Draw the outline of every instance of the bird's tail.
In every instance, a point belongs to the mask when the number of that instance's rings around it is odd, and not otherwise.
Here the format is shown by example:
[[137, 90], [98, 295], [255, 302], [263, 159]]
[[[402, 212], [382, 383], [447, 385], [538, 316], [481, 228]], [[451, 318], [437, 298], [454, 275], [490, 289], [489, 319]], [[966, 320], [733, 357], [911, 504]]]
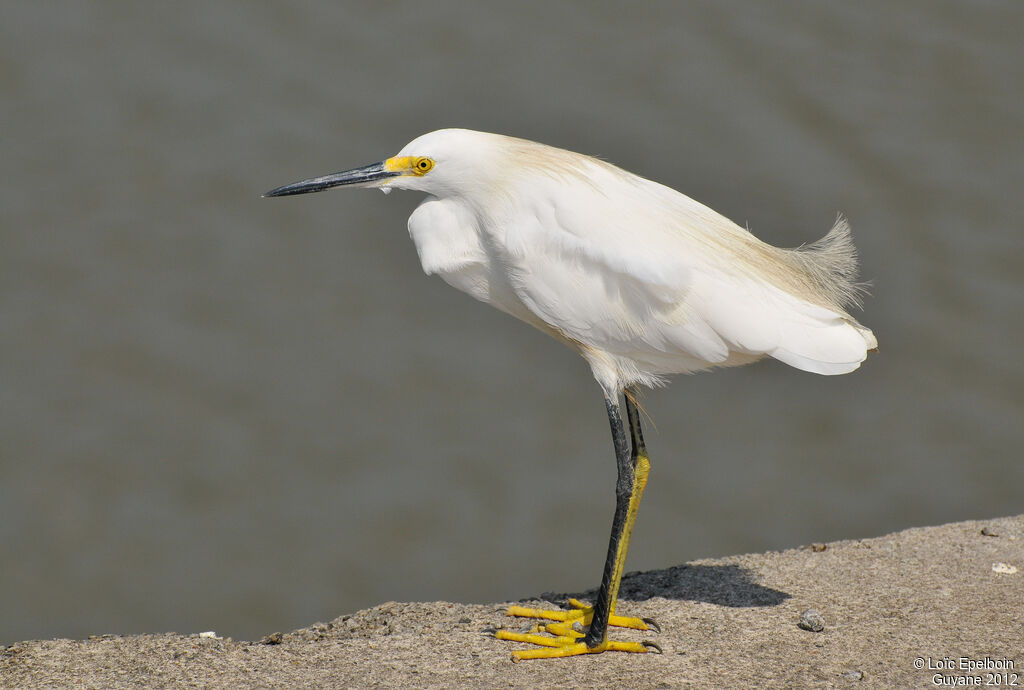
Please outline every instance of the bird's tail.
[[[822, 374], [841, 374], [854, 370], [877, 345], [874, 334], [846, 312], [846, 307], [859, 304], [866, 285], [857, 282], [857, 261], [848, 223], [840, 215], [829, 233], [816, 242], [793, 249], [781, 249], [766, 245], [774, 268], [763, 281], [775, 290], [756, 289], [748, 293], [734, 280], [724, 280], [702, 297], [707, 301], [703, 312], [708, 323], [733, 352], [769, 355], [799, 369]], [[758, 294], [759, 300], [747, 299], [748, 294]]]
[[857, 252], [853, 243], [849, 224], [844, 216], [838, 215], [833, 227], [825, 236], [815, 242], [785, 251], [786, 260], [793, 269], [804, 276], [809, 286], [820, 298], [824, 305], [842, 310], [852, 307], [860, 308], [862, 298], [867, 292], [868, 283], [857, 282], [858, 272]]

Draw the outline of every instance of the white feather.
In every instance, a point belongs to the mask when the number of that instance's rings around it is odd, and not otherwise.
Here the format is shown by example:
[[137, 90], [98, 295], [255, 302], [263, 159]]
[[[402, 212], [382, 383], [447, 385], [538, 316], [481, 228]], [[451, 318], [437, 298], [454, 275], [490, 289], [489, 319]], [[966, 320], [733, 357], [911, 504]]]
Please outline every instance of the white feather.
[[707, 207], [674, 190], [636, 176], [597, 159], [517, 139], [463, 130], [440, 130], [412, 142], [398, 155], [429, 156], [437, 162], [433, 171], [421, 178], [397, 177], [391, 185], [424, 190], [432, 195], [413, 213], [408, 226], [426, 273], [437, 273], [454, 287], [536, 326], [576, 348], [589, 361], [596, 377], [609, 395], [634, 384], [657, 385], [666, 375], [747, 363], [767, 355], [808, 372], [839, 375], [856, 369], [876, 343], [873, 334], [844, 311], [858, 296], [855, 253], [843, 218], [819, 241], [791, 251], [772, 247]]

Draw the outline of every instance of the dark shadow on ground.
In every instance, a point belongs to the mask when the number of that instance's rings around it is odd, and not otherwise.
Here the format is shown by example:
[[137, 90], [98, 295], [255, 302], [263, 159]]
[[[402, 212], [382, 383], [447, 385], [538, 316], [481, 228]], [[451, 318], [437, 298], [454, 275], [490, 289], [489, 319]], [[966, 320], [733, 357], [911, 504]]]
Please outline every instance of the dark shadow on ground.
[[[681, 565], [662, 570], [626, 573], [623, 578], [619, 594], [620, 600], [643, 601], [655, 597], [704, 602], [727, 607], [762, 607], [779, 605], [791, 596], [784, 592], [757, 584], [749, 571], [736, 565]], [[570, 595], [588, 602], [596, 596], [596, 589], [581, 593]], [[567, 598], [545, 593], [544, 598], [555, 601]]]

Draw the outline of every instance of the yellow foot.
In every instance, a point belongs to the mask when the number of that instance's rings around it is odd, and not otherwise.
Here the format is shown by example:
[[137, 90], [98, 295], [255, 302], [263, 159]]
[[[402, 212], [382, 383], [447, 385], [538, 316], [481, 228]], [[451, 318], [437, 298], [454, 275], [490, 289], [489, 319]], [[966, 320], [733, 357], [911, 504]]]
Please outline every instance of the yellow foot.
[[[544, 610], [510, 605], [507, 615], [551, 620], [556, 622], [535, 625], [529, 633], [515, 633], [499, 629], [494, 635], [498, 639], [528, 643], [544, 647], [539, 649], [512, 652], [512, 659], [516, 662], [527, 659], [556, 658], [613, 651], [643, 653], [662, 650], [652, 642], [632, 642], [606, 641], [595, 647], [589, 647], [581, 640], [584, 636], [584, 626], [589, 625], [593, 616], [592, 608], [575, 599], [569, 599], [572, 610]], [[611, 615], [609, 619], [609, 626], [646, 630], [653, 629], [660, 631], [652, 620]]]

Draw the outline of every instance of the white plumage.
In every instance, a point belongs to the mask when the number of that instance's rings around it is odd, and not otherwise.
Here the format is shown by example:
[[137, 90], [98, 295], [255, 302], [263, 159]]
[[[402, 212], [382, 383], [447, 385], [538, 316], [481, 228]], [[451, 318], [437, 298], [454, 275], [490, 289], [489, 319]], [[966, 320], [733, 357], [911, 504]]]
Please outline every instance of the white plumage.
[[519, 139], [467, 130], [449, 129], [429, 133], [408, 144], [395, 158], [428, 157], [436, 164], [427, 175], [388, 177], [380, 187], [415, 189], [430, 194], [409, 218], [409, 228], [425, 272], [558, 338], [581, 353], [609, 398], [633, 384], [659, 385], [667, 375], [749, 363], [767, 355], [803, 370], [821, 374], [842, 374], [855, 370], [877, 343], [872, 333], [845, 311], [857, 298], [855, 254], [846, 222], [841, 217], [828, 235], [812, 245], [794, 250], [774, 248], [712, 210], [678, 192], [594, 158]]
[[[524, 633], [496, 630], [495, 638], [536, 645], [538, 649], [513, 651], [513, 659], [554, 658], [614, 650], [641, 653], [660, 648], [655, 643], [608, 640], [607, 626], [650, 630], [649, 621], [614, 615], [629, 542], [650, 468], [634, 394], [636, 385], [658, 386], [667, 375], [748, 363], [768, 355], [805, 371], [839, 375], [856, 369], [876, 343], [874, 335], [845, 311], [858, 297], [855, 254], [846, 222], [841, 217], [824, 239], [795, 250], [773, 248], [717, 213], [682, 194], [593, 158], [515, 138], [450, 128], [422, 136], [385, 161], [276, 188], [268, 197], [315, 192], [341, 185], [419, 190], [429, 195], [409, 218], [409, 230], [426, 273], [439, 275], [451, 285], [546, 332], [580, 352], [604, 391], [616, 456], [616, 508], [601, 585], [592, 607], [576, 603], [574, 611], [551, 611], [512, 606], [509, 615], [556, 621]], [[629, 436], [627, 440], [618, 397], [623, 391]], [[573, 622], [588, 626], [585, 634]]]

